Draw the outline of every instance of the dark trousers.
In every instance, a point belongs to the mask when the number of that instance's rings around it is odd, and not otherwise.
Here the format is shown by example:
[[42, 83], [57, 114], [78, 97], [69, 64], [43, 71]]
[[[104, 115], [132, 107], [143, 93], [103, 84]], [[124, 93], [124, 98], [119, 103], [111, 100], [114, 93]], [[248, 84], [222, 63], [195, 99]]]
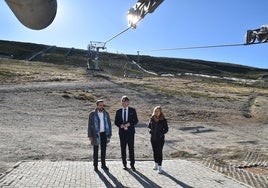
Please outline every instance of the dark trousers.
[[151, 143], [153, 151], [153, 155], [155, 163], [158, 163], [159, 166], [163, 165], [162, 164], [163, 156], [163, 152], [164, 140], [152, 140], [151, 138]]
[[129, 152], [130, 165], [133, 166], [134, 166], [135, 162], [134, 151], [134, 133], [123, 132], [125, 133], [120, 133], [119, 135], [120, 139], [121, 153], [122, 162], [124, 166], [127, 164], [126, 157], [126, 146], [128, 146]]
[[[101, 155], [101, 162], [102, 166], [106, 166], [105, 160], [106, 156], [106, 151], [107, 141], [107, 137], [105, 132], [101, 132], [103, 133], [100, 133], [100, 139]], [[99, 145], [95, 145], [97, 146], [94, 146], [93, 155], [94, 162], [93, 163], [94, 167], [97, 167], [98, 165], [98, 155]]]

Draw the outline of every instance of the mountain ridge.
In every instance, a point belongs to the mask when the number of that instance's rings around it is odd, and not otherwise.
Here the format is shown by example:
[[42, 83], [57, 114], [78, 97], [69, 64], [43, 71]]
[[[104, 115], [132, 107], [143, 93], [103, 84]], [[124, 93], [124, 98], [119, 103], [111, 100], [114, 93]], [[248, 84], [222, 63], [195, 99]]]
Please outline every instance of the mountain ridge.
[[[178, 75], [186, 73], [212, 75], [210, 76], [229, 77], [234, 77], [246, 79], [257, 79], [267, 77], [268, 73], [268, 69], [259, 68], [235, 64], [230, 63], [218, 62], [195, 59], [190, 59], [166, 57], [157, 57], [142, 55], [120, 54], [105, 52], [99, 52], [99, 64], [101, 69], [118, 69], [109, 72], [116, 75], [119, 69], [125, 68], [119, 71], [122, 76], [127, 72], [130, 74], [144, 74], [144, 72], [142, 73], [131, 65], [133, 61], [146, 70], [155, 73], [159, 75], [166, 74]], [[93, 67], [95, 63], [94, 53], [90, 55], [87, 50], [72, 48], [59, 47], [33, 43], [0, 40], [0, 57], [5, 58], [10, 58], [20, 60], [38, 61], [57, 64], [67, 64], [84, 67]]]

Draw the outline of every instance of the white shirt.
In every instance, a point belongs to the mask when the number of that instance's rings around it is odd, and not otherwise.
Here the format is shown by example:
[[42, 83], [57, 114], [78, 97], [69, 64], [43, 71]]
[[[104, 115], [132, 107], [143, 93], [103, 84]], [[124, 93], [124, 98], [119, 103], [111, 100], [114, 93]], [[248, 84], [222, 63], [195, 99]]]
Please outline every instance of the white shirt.
[[104, 113], [103, 112], [99, 112], [98, 110], [98, 115], [100, 122], [100, 131], [99, 129], [100, 133], [102, 132], [105, 132], [104, 119]]
[[125, 121], [128, 122], [128, 107], [124, 108], [122, 108], [122, 118], [124, 122], [124, 111], [125, 109], [126, 111], [126, 120]]

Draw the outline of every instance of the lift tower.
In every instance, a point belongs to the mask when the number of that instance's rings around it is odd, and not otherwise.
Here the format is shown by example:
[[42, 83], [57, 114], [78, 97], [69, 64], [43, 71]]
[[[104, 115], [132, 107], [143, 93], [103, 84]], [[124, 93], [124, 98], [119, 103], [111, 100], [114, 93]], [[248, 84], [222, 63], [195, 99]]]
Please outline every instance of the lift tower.
[[[106, 43], [102, 42], [90, 41], [90, 44], [88, 46], [88, 52], [89, 56], [88, 63], [88, 69], [95, 70], [100, 70], [99, 65], [99, 50], [102, 49], [102, 50], [106, 49], [105, 44]], [[95, 62], [95, 66], [94, 68], [90, 68], [89, 65], [89, 63], [93, 58]]]

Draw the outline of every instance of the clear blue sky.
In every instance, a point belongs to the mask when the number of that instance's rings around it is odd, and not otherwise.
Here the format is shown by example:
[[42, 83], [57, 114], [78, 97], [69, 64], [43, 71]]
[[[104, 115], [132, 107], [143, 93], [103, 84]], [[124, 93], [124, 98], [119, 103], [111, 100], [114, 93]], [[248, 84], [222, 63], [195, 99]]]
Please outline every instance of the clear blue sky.
[[[245, 34], [248, 29], [256, 29], [264, 24], [268, 24], [268, 0], [165, 0], [152, 14], [148, 14], [144, 19], [139, 22], [136, 29], [131, 29], [107, 43], [107, 52], [118, 53], [137, 54], [137, 50], [142, 55], [147, 55], [163, 57], [174, 57], [206, 60], [224, 62], [245, 65], [262, 68], [268, 68], [268, 43], [244, 46], [186, 50], [153, 51], [153, 50], [185, 47], [202, 46], [229, 44], [239, 44], [245, 42]], [[53, 23], [45, 29], [36, 31], [27, 28], [20, 23], [3, 0], [0, 4], [0, 22], [1, 26], [0, 35], [1, 40], [28, 42], [51, 45], [55, 45], [59, 47], [72, 47], [80, 49], [87, 49], [87, 45], [92, 41], [100, 41], [104, 42], [128, 27], [126, 18], [127, 10], [135, 4], [137, 0], [108, 0], [104, 1], [96, 0], [58, 0], [58, 9], [56, 17]]]

